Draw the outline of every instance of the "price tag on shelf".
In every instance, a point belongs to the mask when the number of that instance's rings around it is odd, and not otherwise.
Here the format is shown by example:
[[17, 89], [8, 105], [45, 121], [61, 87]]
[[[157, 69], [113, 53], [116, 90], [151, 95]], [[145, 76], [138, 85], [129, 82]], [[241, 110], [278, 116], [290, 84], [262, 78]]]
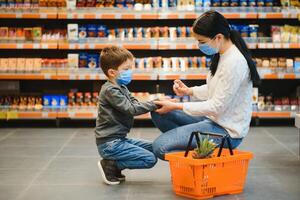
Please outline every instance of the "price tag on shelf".
[[97, 74], [90, 74], [90, 80], [97, 80], [96, 75]]
[[16, 49], [23, 49], [24, 46], [23, 43], [17, 43], [16, 45]]
[[44, 49], [48, 49], [48, 44], [41, 44], [41, 48]]
[[6, 113], [7, 115], [7, 113], [3, 111], [0, 111], [0, 119], [6, 119], [7, 117]]
[[48, 112], [44, 112], [46, 111], [42, 112], [42, 118], [48, 118], [49, 114], [48, 116]]
[[84, 74], [80, 74], [78, 77], [79, 80], [85, 80], [85, 75]]
[[18, 119], [18, 113], [15, 111], [11, 111], [7, 112], [7, 119]]
[[290, 48], [290, 44], [288, 43], [284, 43], [282, 44], [283, 48], [288, 49]]
[[40, 44], [38, 43], [34, 43], [33, 45], [33, 49], [39, 49], [40, 48]]
[[41, 13], [39, 14], [41, 19], [47, 19], [48, 18], [48, 14], [46, 13]]
[[240, 13], [240, 18], [242, 19], [247, 18], [247, 13]]
[[52, 79], [51, 78], [51, 74], [47, 73], [45, 75], [44, 73], [44, 78], [48, 80]]
[[23, 13], [16, 13], [16, 18], [19, 18], [17, 19], [22, 18], [23, 18]]
[[78, 13], [77, 18], [78, 19], [85, 19], [85, 15], [84, 17], [85, 14], [81, 13]]
[[78, 44], [78, 48], [81, 49], [85, 49], [85, 44]]
[[75, 44], [69, 44], [69, 49], [75, 49]]
[[279, 43], [274, 43], [274, 47], [278, 49], [279, 48], [281, 48], [281, 44]]
[[257, 45], [259, 46], [257, 47], [262, 49], [266, 48], [266, 44], [264, 43], [260, 43]]
[[76, 112], [74, 111], [69, 111], [68, 114], [69, 114], [69, 118], [75, 118], [76, 114]]
[[269, 49], [273, 49], [274, 47], [273, 43], [267, 43], [267, 48]]
[[121, 19], [122, 17], [121, 13], [115, 13], [114, 17], [115, 15], [115, 19]]
[[93, 43], [91, 44], [89, 44], [89, 49], [95, 49], [95, 44]]
[[76, 80], [76, 75], [74, 74], [70, 74], [69, 77], [70, 80]]

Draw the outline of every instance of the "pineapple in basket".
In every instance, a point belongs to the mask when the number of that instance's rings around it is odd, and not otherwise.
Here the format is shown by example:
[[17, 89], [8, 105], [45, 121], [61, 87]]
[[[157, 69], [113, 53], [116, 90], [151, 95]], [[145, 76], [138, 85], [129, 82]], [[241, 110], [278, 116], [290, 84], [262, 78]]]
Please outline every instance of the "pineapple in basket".
[[197, 148], [195, 149], [194, 150], [193, 154], [193, 158], [197, 159], [201, 159], [210, 158], [212, 153], [213, 153], [215, 149], [218, 145], [215, 143], [214, 143], [212, 139], [209, 139], [209, 136], [205, 136], [207, 137], [201, 137]]

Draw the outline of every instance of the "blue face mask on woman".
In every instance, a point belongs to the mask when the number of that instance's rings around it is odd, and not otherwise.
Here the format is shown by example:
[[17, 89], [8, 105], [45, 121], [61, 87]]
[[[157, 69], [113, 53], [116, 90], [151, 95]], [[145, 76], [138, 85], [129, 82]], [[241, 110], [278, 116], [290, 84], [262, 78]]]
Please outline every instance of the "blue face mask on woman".
[[198, 46], [201, 52], [202, 52], [207, 55], [212, 55], [217, 54], [219, 50], [216, 48], [212, 47], [208, 44], [209, 42], [202, 44], [199, 43]]
[[119, 72], [119, 75], [116, 80], [119, 85], [127, 85], [131, 82], [132, 78], [132, 70], [128, 69], [130, 70], [123, 70]]

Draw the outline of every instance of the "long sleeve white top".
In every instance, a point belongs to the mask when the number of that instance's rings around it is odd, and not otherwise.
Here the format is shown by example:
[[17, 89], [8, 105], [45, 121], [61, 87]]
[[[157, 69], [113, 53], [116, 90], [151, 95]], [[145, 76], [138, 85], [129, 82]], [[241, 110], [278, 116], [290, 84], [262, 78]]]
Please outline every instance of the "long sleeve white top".
[[193, 87], [193, 94], [192, 98], [197, 102], [188, 102], [183, 104], [183, 111], [188, 114], [199, 116], [206, 116], [227, 130], [232, 138], [241, 138], [245, 137], [249, 130], [252, 112], [252, 82], [250, 79], [249, 68], [246, 60], [236, 46], [232, 45], [223, 55], [221, 53], [217, 71], [214, 76], [208, 75], [207, 78], [207, 84], [200, 86]]

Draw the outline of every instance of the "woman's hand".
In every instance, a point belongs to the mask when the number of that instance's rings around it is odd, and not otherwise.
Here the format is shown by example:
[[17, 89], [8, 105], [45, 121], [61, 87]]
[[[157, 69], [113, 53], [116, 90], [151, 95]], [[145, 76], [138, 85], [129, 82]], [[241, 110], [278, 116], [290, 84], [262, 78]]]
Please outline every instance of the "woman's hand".
[[154, 101], [155, 104], [160, 107], [160, 108], [155, 111], [156, 112], [160, 114], [164, 114], [174, 110], [182, 110], [183, 108], [182, 104], [173, 102], [168, 100], [163, 100], [165, 101]]
[[173, 86], [174, 93], [178, 96], [190, 95], [194, 95], [193, 94], [192, 88], [187, 87], [181, 80], [175, 80]]

